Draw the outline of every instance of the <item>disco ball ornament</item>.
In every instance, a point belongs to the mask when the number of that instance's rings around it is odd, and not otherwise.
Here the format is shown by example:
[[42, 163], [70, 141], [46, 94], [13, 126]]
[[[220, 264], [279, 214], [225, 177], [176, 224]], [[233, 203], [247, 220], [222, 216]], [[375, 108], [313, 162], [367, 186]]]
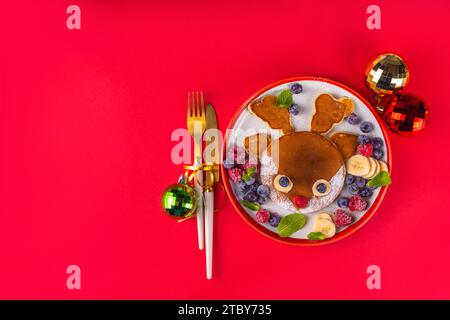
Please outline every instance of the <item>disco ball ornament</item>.
[[164, 192], [162, 196], [162, 207], [165, 212], [172, 217], [178, 219], [184, 219], [189, 217], [193, 215], [197, 207], [197, 194], [194, 189], [188, 185], [181, 183], [169, 186]]
[[386, 124], [392, 131], [400, 135], [407, 136], [415, 134], [419, 132], [425, 128], [429, 122], [430, 112], [428, 107], [422, 99], [414, 95], [410, 94], [397, 93], [393, 95], [384, 97], [380, 102], [384, 107], [383, 117]]
[[379, 95], [391, 94], [404, 88], [407, 84], [409, 80], [409, 72], [408, 68], [402, 59], [402, 58], [394, 54], [384, 54], [379, 56], [369, 63], [365, 71], [366, 84], [367, 84], [369, 88]]

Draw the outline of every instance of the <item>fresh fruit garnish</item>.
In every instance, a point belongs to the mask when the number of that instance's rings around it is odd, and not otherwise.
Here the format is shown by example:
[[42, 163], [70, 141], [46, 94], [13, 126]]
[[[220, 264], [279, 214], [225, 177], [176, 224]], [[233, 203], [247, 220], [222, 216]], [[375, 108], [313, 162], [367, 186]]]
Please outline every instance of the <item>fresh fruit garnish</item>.
[[387, 172], [389, 171], [387, 165], [384, 161], [378, 161], [378, 162], [380, 166], [380, 171], [387, 171]]
[[271, 212], [270, 217], [268, 222], [270, 226], [274, 227], [278, 227], [279, 224], [281, 220], [281, 217], [279, 215], [272, 213]]
[[387, 185], [391, 184], [391, 179], [390, 175], [388, 171], [380, 171], [380, 173], [370, 180], [367, 184], [370, 187], [376, 187], [387, 186]]
[[355, 176], [362, 176], [366, 175], [370, 172], [371, 166], [370, 162], [368, 158], [362, 155], [355, 155], [346, 160], [346, 168], [348, 173]]
[[263, 196], [259, 196], [256, 202], [260, 205], [263, 205], [267, 200], [267, 198]]
[[282, 237], [288, 237], [292, 235], [294, 233], [302, 228], [306, 223], [307, 217], [303, 214], [296, 213], [288, 215], [285, 216], [281, 219], [277, 228], [279, 236]]
[[384, 155], [384, 152], [383, 151], [379, 149], [375, 149], [373, 152], [373, 157], [378, 160], [382, 159]]
[[258, 198], [258, 197], [253, 191], [249, 191], [245, 193], [244, 200], [245, 200], [252, 202], [256, 202]]
[[269, 211], [268, 211], [264, 209], [259, 209], [256, 213], [256, 220], [260, 223], [265, 223], [269, 221], [270, 215]]
[[357, 152], [361, 155], [365, 156], [366, 157], [371, 157], [373, 154], [373, 147], [371, 143], [364, 143], [366, 144], [361, 144], [357, 146]]
[[363, 144], [370, 143], [371, 141], [370, 137], [366, 135], [359, 135], [357, 139], [357, 143], [358, 145]]
[[360, 126], [360, 130], [364, 133], [368, 133], [372, 131], [374, 128], [373, 124], [367, 121], [363, 121], [365, 122], [362, 122]]
[[313, 240], [324, 240], [326, 238], [324, 234], [321, 232], [311, 232], [307, 235], [308, 239]]
[[289, 112], [290, 114], [295, 116], [299, 114], [300, 112], [300, 106], [296, 104], [292, 104], [289, 108]]
[[372, 194], [372, 189], [369, 187], [365, 187], [361, 189], [360, 188], [359, 195], [362, 197], [367, 198], [371, 196]]
[[292, 104], [293, 103], [292, 94], [291, 90], [285, 90], [281, 91], [277, 98], [277, 106], [280, 108], [289, 108]]
[[365, 210], [367, 206], [367, 202], [365, 199], [358, 195], [353, 195], [350, 199], [349, 205], [348, 207], [350, 211], [361, 211]]
[[343, 227], [348, 225], [352, 223], [353, 218], [347, 213], [343, 210], [341, 209], [337, 209], [334, 216], [335, 224], [339, 227]]
[[261, 185], [259, 186], [258, 186], [257, 190], [257, 194], [261, 196], [267, 197], [270, 193], [270, 188], [266, 185]]
[[293, 185], [291, 181], [287, 176], [283, 175], [277, 175], [275, 178], [273, 183], [276, 190], [283, 192], [288, 192], [292, 189]]
[[230, 169], [228, 169], [228, 174], [231, 179], [235, 182], [238, 183], [236, 182], [240, 181], [244, 173], [242, 169], [240, 168], [235, 168], [237, 167]]
[[303, 92], [303, 88], [301, 84], [297, 83], [295, 83], [291, 85], [291, 90], [293, 94], [299, 94]]
[[308, 206], [309, 200], [308, 198], [300, 195], [297, 195], [293, 197], [293, 202], [296, 207], [300, 209]]
[[338, 198], [337, 203], [337, 205], [341, 208], [347, 208], [349, 203], [349, 199], [344, 197], [340, 197], [342, 198]]
[[360, 120], [359, 116], [354, 113], [351, 113], [347, 118], [347, 122], [352, 125], [355, 125], [359, 123], [360, 121]]
[[334, 236], [336, 232], [336, 228], [329, 214], [326, 214], [326, 218], [324, 213], [317, 215], [313, 225], [313, 232], [320, 232], [324, 234], [326, 238], [330, 238]]
[[327, 195], [331, 191], [331, 187], [330, 183], [326, 180], [322, 179], [318, 179], [314, 184], [312, 188], [312, 191], [315, 196], [323, 196]]
[[350, 185], [354, 183], [355, 179], [355, 176], [354, 176], [350, 174], [348, 174], [345, 179], [345, 181], [346, 185]]
[[379, 137], [374, 137], [372, 140], [372, 144], [374, 149], [380, 149], [382, 148], [384, 144], [383, 139], [382, 139]]
[[366, 180], [362, 177], [355, 177], [355, 183], [358, 188], [361, 188], [365, 186], [366, 184]]
[[247, 200], [242, 200], [240, 203], [245, 207], [253, 211], [258, 211], [260, 208], [261, 207], [257, 204], [251, 202]]
[[363, 176], [363, 178], [367, 179], [371, 179], [377, 175], [380, 171], [380, 166], [378, 162], [378, 161], [373, 158], [368, 158], [370, 163], [370, 170], [368, 174]]
[[359, 187], [355, 184], [357, 183], [354, 183], [348, 187], [348, 190], [350, 194], [355, 195], [359, 193]]

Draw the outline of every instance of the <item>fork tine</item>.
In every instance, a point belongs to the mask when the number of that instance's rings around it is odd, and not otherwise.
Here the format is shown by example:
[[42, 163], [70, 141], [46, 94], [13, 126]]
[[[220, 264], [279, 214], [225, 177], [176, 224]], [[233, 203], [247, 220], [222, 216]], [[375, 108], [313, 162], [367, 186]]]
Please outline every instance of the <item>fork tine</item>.
[[199, 95], [197, 90], [195, 93], [195, 113], [196, 117], [199, 117], [200, 116], [199, 101]]
[[189, 92], [188, 91], [187, 107], [187, 116], [188, 118], [191, 117], [192, 114], [191, 109], [191, 103], [190, 99], [191, 93]]
[[203, 94], [202, 90], [200, 93], [201, 105], [201, 111], [202, 117], [205, 117], [206, 114], [205, 109]]

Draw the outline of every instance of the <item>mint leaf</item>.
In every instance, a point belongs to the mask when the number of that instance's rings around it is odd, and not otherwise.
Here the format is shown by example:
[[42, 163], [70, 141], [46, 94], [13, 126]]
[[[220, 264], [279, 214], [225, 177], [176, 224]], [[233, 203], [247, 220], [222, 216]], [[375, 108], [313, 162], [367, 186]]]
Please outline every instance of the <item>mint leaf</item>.
[[307, 235], [308, 239], [313, 240], [323, 240], [325, 239], [325, 235], [321, 232], [312, 232]]
[[241, 178], [243, 180], [241, 181], [247, 182], [250, 178], [251, 177], [247, 174], [243, 174]]
[[391, 178], [389, 172], [385, 171], [381, 171], [380, 173], [370, 180], [367, 184], [367, 186], [372, 187], [377, 187], [386, 186], [392, 183]]
[[283, 217], [280, 222], [277, 229], [280, 236], [281, 237], [288, 237], [294, 233], [302, 228], [306, 223], [306, 217], [304, 214], [294, 213], [296, 214], [291, 214]]
[[246, 200], [242, 200], [241, 203], [243, 206], [253, 211], [257, 211], [261, 208], [260, 207], [258, 204], [254, 203], [251, 202]]
[[250, 167], [249, 169], [248, 167], [246, 174], [250, 177], [248, 178], [253, 177], [254, 173], [256, 172], [256, 168], [254, 167]]
[[277, 106], [281, 108], [288, 108], [292, 105], [293, 101], [292, 94], [291, 90], [285, 90], [281, 91], [277, 98]]

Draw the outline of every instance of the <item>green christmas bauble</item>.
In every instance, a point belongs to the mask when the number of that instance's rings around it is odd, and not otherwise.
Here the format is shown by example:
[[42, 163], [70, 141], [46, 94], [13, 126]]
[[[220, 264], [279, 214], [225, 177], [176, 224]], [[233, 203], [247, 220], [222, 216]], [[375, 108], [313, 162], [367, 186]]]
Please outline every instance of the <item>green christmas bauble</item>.
[[194, 189], [189, 186], [185, 184], [181, 184], [170, 185], [164, 192], [162, 198], [162, 206], [164, 211], [172, 217], [177, 219], [181, 219], [189, 217], [193, 215], [197, 207], [197, 195]]

